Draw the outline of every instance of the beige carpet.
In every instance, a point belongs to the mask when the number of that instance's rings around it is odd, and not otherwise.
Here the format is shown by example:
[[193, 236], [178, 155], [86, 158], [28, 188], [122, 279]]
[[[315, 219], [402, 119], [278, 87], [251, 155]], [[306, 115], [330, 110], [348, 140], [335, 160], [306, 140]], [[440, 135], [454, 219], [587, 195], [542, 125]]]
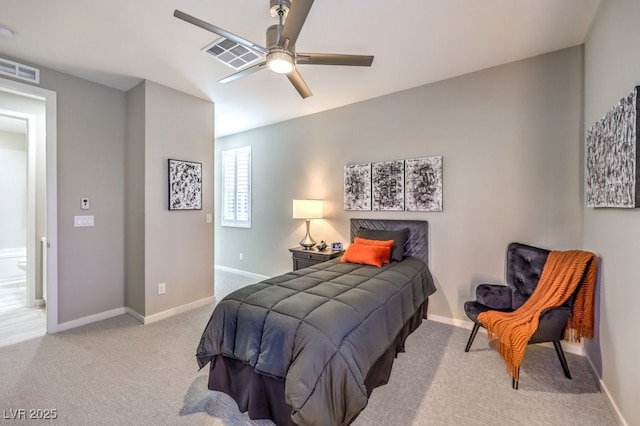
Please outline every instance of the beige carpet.
[[[207, 306], [146, 326], [125, 315], [53, 335], [49, 335], [0, 349], [0, 411], [0, 422], [10, 422], [4, 418], [21, 409], [56, 410], [57, 419], [46, 424], [85, 425], [271, 425], [269, 421], [252, 421], [238, 411], [235, 402], [227, 396], [206, 390], [206, 371], [197, 371], [195, 349], [213, 307]], [[499, 356], [486, 345], [486, 336], [480, 334], [470, 353], [463, 352], [469, 331], [427, 320], [407, 341], [407, 351], [396, 360], [390, 383], [374, 391], [369, 404], [356, 421], [354, 425], [616, 425], [615, 421], [584, 358], [567, 353], [573, 380], [565, 379], [553, 348], [529, 346], [522, 366], [520, 389], [514, 392]], [[44, 421], [22, 421], [14, 424], [44, 424]]]

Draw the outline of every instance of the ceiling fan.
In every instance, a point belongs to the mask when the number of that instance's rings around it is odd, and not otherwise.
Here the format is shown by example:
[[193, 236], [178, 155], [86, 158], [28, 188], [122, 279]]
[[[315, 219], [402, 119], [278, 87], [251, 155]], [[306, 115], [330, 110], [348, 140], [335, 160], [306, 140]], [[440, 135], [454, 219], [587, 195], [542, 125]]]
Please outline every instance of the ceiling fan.
[[311, 92], [297, 69], [298, 64], [320, 65], [371, 66], [374, 57], [361, 55], [313, 53], [297, 53], [295, 44], [313, 3], [313, 0], [270, 0], [270, 11], [272, 16], [278, 18], [279, 23], [271, 26], [267, 29], [266, 36], [267, 48], [178, 10], [173, 11], [175, 17], [221, 36], [243, 46], [266, 55], [266, 60], [242, 70], [220, 80], [221, 83], [227, 83], [254, 73], [266, 67], [272, 71], [281, 74], [285, 74], [298, 92], [304, 98], [311, 96]]

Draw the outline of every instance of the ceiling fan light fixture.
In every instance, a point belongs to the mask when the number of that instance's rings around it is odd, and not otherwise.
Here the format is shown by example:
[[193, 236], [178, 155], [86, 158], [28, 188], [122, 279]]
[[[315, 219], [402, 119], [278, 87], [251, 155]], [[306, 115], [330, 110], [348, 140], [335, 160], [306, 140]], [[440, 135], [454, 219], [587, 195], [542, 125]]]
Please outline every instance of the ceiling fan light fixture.
[[267, 67], [272, 71], [279, 74], [288, 74], [293, 71], [295, 67], [294, 60], [293, 56], [289, 52], [282, 50], [271, 51], [267, 56]]

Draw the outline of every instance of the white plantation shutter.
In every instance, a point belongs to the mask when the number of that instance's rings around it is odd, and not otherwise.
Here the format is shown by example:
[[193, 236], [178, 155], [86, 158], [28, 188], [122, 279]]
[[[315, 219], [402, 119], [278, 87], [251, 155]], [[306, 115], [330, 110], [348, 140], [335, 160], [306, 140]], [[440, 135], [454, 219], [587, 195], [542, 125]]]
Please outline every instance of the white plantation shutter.
[[222, 226], [229, 226], [251, 228], [251, 146], [221, 152], [222, 154], [222, 187], [223, 191], [222, 204]]

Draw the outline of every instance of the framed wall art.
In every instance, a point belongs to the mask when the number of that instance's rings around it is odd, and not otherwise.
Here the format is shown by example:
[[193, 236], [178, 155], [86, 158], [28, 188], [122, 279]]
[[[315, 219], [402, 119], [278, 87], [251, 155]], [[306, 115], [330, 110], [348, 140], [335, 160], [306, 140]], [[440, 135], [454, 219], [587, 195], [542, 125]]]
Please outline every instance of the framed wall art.
[[404, 210], [404, 161], [400, 160], [391, 160], [372, 164], [372, 210], [399, 211]]
[[344, 167], [344, 210], [371, 210], [371, 164], [358, 164], [354, 165], [348, 165]]
[[202, 210], [202, 163], [170, 159], [168, 160], [169, 178], [169, 210]]
[[443, 209], [442, 201], [443, 195], [442, 183], [443, 181], [442, 156], [434, 156], [430, 157], [418, 158], [405, 160], [405, 209], [408, 211], [418, 211], [441, 212]]
[[588, 207], [602, 207], [635, 208], [640, 207], [640, 186], [638, 182], [640, 175], [640, 158], [637, 145], [637, 137], [640, 132], [640, 123], [638, 119], [639, 96], [640, 86], [637, 86], [588, 130], [586, 139], [587, 163], [586, 195]]

